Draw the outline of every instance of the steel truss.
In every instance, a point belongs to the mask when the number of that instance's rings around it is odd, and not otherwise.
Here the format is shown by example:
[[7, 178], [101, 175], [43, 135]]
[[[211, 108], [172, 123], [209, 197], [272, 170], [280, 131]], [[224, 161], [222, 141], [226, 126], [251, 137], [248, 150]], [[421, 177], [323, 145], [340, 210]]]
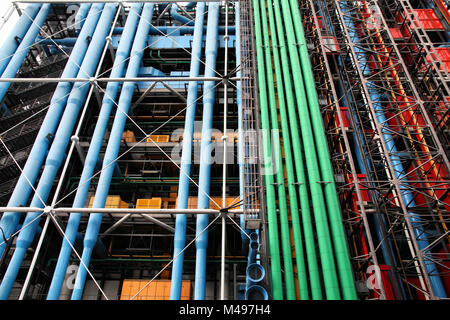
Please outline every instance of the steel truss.
[[[398, 267], [391, 270], [398, 287], [405, 286], [404, 298], [412, 298], [416, 288], [428, 298], [435, 298], [425, 266], [429, 260], [439, 265], [443, 257], [437, 258], [436, 251], [448, 244], [447, 230], [449, 207], [447, 195], [449, 164], [446, 151], [429, 113], [429, 105], [423, 100], [387, 27], [386, 21], [381, 15], [375, 22], [367, 8], [380, 12], [377, 1], [301, 1], [306, 16], [311, 15], [308, 25], [311, 54], [314, 61], [316, 78], [323, 101], [323, 117], [328, 130], [329, 145], [337, 174], [343, 177], [340, 189], [342, 204], [347, 214], [347, 224], [357, 279], [366, 280], [365, 267], [369, 264], [377, 265], [377, 258], [381, 258], [380, 243], [374, 247], [374, 215], [385, 216], [386, 226], [382, 226], [383, 240], [393, 246], [392, 254], [399, 263]], [[430, 245], [423, 250], [418, 249], [416, 228], [436, 231], [436, 236], [429, 236]], [[355, 167], [355, 147], [364, 156], [367, 175], [362, 180], [358, 174], [361, 170]], [[336, 38], [337, 51], [324, 41], [325, 36]], [[404, 169], [402, 173], [391, 163], [393, 158], [400, 159]], [[403, 196], [407, 193], [413, 194], [413, 201], [406, 203]], [[419, 217], [420, 223], [412, 224], [411, 212]], [[343, 87], [340, 99], [334, 84], [338, 84]], [[410, 278], [418, 278], [422, 284], [417, 288]], [[380, 121], [377, 116], [381, 112], [385, 115], [386, 121]], [[374, 297], [385, 298], [381, 289]], [[388, 142], [386, 132], [393, 138]], [[319, 20], [325, 28], [321, 30]], [[350, 141], [357, 145], [351, 147]]]
[[[48, 227], [51, 221], [65, 239], [64, 224], [61, 220], [65, 221], [68, 213], [74, 212], [74, 208], [69, 208], [62, 205], [63, 201], [73, 194], [76, 189], [60, 197], [64, 178], [69, 176], [70, 162], [76, 160], [72, 157], [74, 150], [80, 151], [79, 135], [86, 120], [87, 109], [93, 93], [100, 102], [106, 94], [100, 83], [112, 81], [121, 82], [127, 81], [160, 83], [180, 98], [184, 98], [168, 85], [166, 81], [216, 81], [215, 90], [225, 84], [236, 88], [236, 81], [243, 81], [242, 101], [252, 101], [247, 104], [250, 112], [246, 113], [243, 128], [248, 128], [249, 134], [245, 134], [244, 150], [248, 151], [246, 158], [247, 159], [244, 202], [243, 210], [232, 210], [225, 212], [221, 210], [208, 210], [188, 209], [184, 210], [168, 209], [113, 209], [109, 208], [99, 209], [80, 208], [79, 212], [88, 213], [102, 213], [112, 218], [113, 225], [103, 233], [109, 234], [129, 217], [136, 216], [140, 217], [173, 232], [173, 228], [153, 217], [160, 215], [173, 219], [173, 214], [209, 213], [215, 217], [203, 232], [217, 221], [220, 216], [223, 222], [228, 218], [237, 231], [242, 231], [240, 227], [233, 219], [238, 218], [241, 213], [249, 217], [250, 223], [260, 223], [259, 206], [264, 202], [260, 199], [262, 193], [258, 186], [259, 182], [259, 147], [257, 137], [259, 119], [257, 118], [258, 112], [253, 100], [256, 90], [253, 84], [255, 70], [252, 66], [254, 56], [251, 54], [253, 46], [252, 30], [248, 28], [252, 26], [251, 20], [247, 20], [247, 28], [243, 31], [246, 48], [243, 52], [242, 66], [230, 71], [225, 70], [226, 77], [215, 71], [218, 76], [209, 78], [203, 77], [194, 78], [186, 77], [167, 77], [111, 78], [101, 77], [108, 72], [100, 69], [104, 63], [105, 56], [110, 49], [110, 40], [114, 27], [120, 24], [122, 11], [118, 10], [109, 36], [106, 41], [96, 74], [90, 79], [64, 79], [55, 77], [39, 78], [34, 75], [24, 78], [5, 79], [0, 80], [15, 83], [32, 83], [36, 82], [49, 84], [63, 82], [81, 82], [91, 87], [75, 132], [72, 138], [67, 157], [53, 196], [53, 200], [48, 205], [42, 201], [45, 209], [28, 207], [14, 208], [1, 208], [2, 212], [42, 212], [35, 220], [45, 217], [45, 223], [28, 272], [27, 278], [19, 299], [23, 299], [27, 291], [29, 282]], [[128, 114], [128, 118], [146, 137], [125, 150], [115, 161], [119, 161], [125, 154], [130, 152], [147, 138], [172, 120], [178, 117], [187, 107], [170, 116], [168, 120], [151, 132], [144, 131]], [[60, 34], [66, 35], [68, 27], [63, 24], [48, 24], [41, 30], [51, 41], [53, 35]], [[4, 135], [16, 128], [16, 124], [2, 133], [0, 137], [1, 146], [7, 153], [21, 172], [21, 167], [3, 140]], [[24, 117], [23, 123], [28, 123], [40, 113], [44, 114], [48, 107], [39, 105], [40, 111]], [[241, 1], [242, 10], [241, 19], [249, 19], [252, 15], [246, 6], [249, 2]], [[156, 148], [176, 166], [178, 166], [162, 147], [149, 138]], [[104, 297], [108, 299], [89, 270], [88, 266], [84, 266]], [[226, 171], [223, 178], [224, 194], [227, 187]], [[119, 2], [122, 8], [124, 1], [88, 1], [89, 3], [96, 2]], [[240, 67], [243, 77], [233, 76]], [[233, 201], [232, 207], [239, 206], [239, 197]], [[79, 254], [71, 244], [72, 250], [76, 257], [80, 260]], [[157, 274], [155, 278], [171, 264], [172, 260]], [[63, 3], [60, 1], [47, 1], [53, 4]], [[83, 152], [79, 152], [80, 159], [83, 163]], [[194, 238], [183, 251], [187, 249], [195, 240]], [[170, 34], [161, 34], [165, 37], [170, 38]], [[138, 1], [142, 2], [163, 2], [161, 1]], [[16, 234], [28, 226], [24, 225]], [[151, 89], [142, 96], [140, 102]], [[263, 231], [261, 238], [263, 241], [265, 233]], [[263, 256], [264, 245], [260, 250]], [[63, 54], [69, 56], [68, 51]], [[101, 172], [97, 172], [92, 179]], [[222, 265], [225, 260], [222, 256]], [[246, 78], [248, 73], [250, 81]]]
[[434, 45], [413, 8], [409, 0], [381, 0], [379, 4], [387, 23], [388, 27], [396, 27], [404, 34], [409, 36], [404, 39], [397, 39], [396, 42], [398, 48], [404, 59], [407, 63], [405, 64], [414, 82], [424, 106], [448, 156], [450, 153], [450, 133], [448, 129], [450, 125], [450, 79], [449, 70], [446, 69]]

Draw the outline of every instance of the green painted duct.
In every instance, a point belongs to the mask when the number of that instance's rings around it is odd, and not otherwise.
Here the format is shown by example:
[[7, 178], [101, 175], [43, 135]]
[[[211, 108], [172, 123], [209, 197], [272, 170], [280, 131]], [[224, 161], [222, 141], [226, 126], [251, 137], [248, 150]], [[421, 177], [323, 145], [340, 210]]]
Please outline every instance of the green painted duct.
[[[299, 208], [296, 187], [295, 171], [294, 169], [291, 142], [291, 138], [289, 132], [289, 127], [294, 128], [295, 126], [297, 131], [291, 133], [297, 136], [297, 146], [299, 146], [298, 131], [298, 127], [296, 122], [291, 126], [289, 122], [286, 110], [286, 97], [280, 60], [280, 56], [274, 15], [273, 10], [273, 5], [272, 0], [269, 0], [267, 5], [270, 28], [271, 42], [276, 80], [276, 84], [278, 96], [278, 100], [285, 157], [286, 169], [286, 175], [288, 187], [289, 199], [295, 250], [297, 269], [298, 274], [297, 279], [299, 288], [300, 300], [309, 300], [308, 284], [305, 261], [302, 237], [302, 233], [299, 218]], [[289, 85], [287, 86], [289, 94], [288, 93], [290, 107], [293, 108], [293, 99], [289, 74], [287, 72]], [[305, 209], [309, 210], [309, 200], [307, 200]], [[276, 105], [274, 111], [276, 118]], [[299, 152], [299, 149], [293, 151]], [[320, 289], [320, 281], [319, 283], [319, 291]]]
[[353, 300], [357, 298], [348, 248], [335, 183], [333, 170], [331, 164], [324, 127], [321, 114], [313, 75], [303, 28], [302, 21], [296, 0], [290, 0], [290, 10], [287, 1], [282, 1], [284, 12], [293, 14], [292, 18], [294, 25], [303, 74], [305, 82], [310, 114], [313, 126], [314, 136], [316, 143], [322, 177], [324, 184], [324, 189], [332, 234], [340, 280], [344, 299]]
[[272, 163], [272, 157], [270, 135], [270, 128], [265, 73], [263, 72], [264, 68], [264, 56], [262, 40], [261, 20], [259, 8], [258, 4], [258, 0], [252, 0], [253, 4], [255, 28], [255, 36], [257, 69], [258, 82], [259, 96], [259, 103], [261, 111], [262, 141], [264, 168], [264, 178], [266, 190], [267, 217], [268, 221], [268, 238], [270, 257], [271, 284], [272, 294], [272, 299], [277, 300], [283, 299], [283, 287], [281, 273], [281, 268], [279, 242], [278, 228], [276, 206], [276, 200], [274, 186], [274, 179], [271, 165]]
[[[286, 1], [281, 1], [289, 52], [290, 61], [292, 70], [295, 93], [297, 101], [297, 106], [300, 123], [301, 132], [306, 163], [312, 203], [314, 210], [314, 214], [322, 268], [323, 281], [327, 298], [331, 300], [338, 300], [341, 298], [337, 276], [326, 211], [324, 197], [322, 191], [321, 180], [315, 144], [307, 102], [306, 95], [294, 31], [289, 5]], [[279, 10], [279, 1], [275, 0], [275, 10]], [[292, 118], [291, 121], [297, 121]]]
[[[289, 122], [296, 173], [296, 179], [299, 195], [301, 210], [301, 219], [303, 228], [309, 279], [312, 299], [317, 300], [322, 300], [322, 291], [316, 251], [316, 242], [313, 229], [306, 174], [305, 170], [300, 137], [300, 131], [297, 120], [295, 100], [292, 89], [292, 85], [290, 63], [287, 51], [284, 28], [282, 21], [282, 17], [279, 5], [275, 5], [275, 19], [276, 32], [278, 36], [278, 42], [273, 42], [273, 47], [279, 46], [280, 50], [283, 73], [284, 86], [286, 90], [286, 102], [288, 110]], [[272, 0], [269, 0], [269, 8], [272, 8]], [[273, 10], [269, 10], [269, 19], [273, 13]], [[293, 224], [295, 223], [293, 216]], [[275, 32], [275, 27], [272, 31]]]
[[[284, 268], [284, 273], [286, 292], [286, 296], [288, 300], [294, 300], [296, 299], [292, 259], [290, 237], [288, 215], [288, 211], [286, 199], [286, 191], [284, 181], [283, 162], [281, 150], [281, 145], [278, 122], [277, 99], [275, 91], [274, 81], [268, 81], [273, 78], [273, 71], [271, 50], [265, 0], [259, 0], [261, 12], [265, 60], [269, 102], [271, 125], [271, 133], [274, 167], [276, 179], [276, 187], [278, 195], [278, 201], [281, 235], [281, 240]], [[257, 71], [262, 72], [262, 70]]]

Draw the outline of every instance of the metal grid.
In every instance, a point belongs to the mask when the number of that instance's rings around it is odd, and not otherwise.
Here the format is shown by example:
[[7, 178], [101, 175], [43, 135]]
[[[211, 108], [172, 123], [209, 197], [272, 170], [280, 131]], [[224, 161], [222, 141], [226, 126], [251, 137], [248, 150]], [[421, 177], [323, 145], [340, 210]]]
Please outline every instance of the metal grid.
[[[445, 151], [412, 78], [390, 34], [383, 16], [378, 17], [379, 28], [368, 12], [369, 7], [376, 12], [381, 12], [376, 1], [357, 2], [347, 1], [316, 1], [316, 7], [322, 15], [323, 25], [334, 26], [330, 30], [331, 34], [337, 41], [339, 58], [341, 63], [335, 79], [345, 86], [345, 94], [348, 98], [348, 112], [352, 128], [360, 133], [355, 138], [361, 153], [366, 159], [367, 181], [360, 185], [369, 192], [372, 201], [365, 212], [386, 216], [387, 232], [382, 241], [392, 243], [399, 266], [393, 270], [395, 275], [406, 288], [406, 296], [410, 298], [415, 288], [424, 293], [427, 298], [436, 298], [430, 284], [430, 280], [425, 265], [427, 261], [439, 262], [434, 249], [447, 244], [449, 239], [445, 237], [448, 220], [448, 208], [444, 202], [449, 181], [445, 172], [449, 172], [449, 162]], [[418, 248], [416, 228], [436, 229], [437, 235], [429, 237], [430, 245], [424, 251]], [[393, 166], [392, 159], [399, 159], [405, 170], [399, 172], [398, 166]], [[407, 203], [403, 196], [408, 193], [414, 194], [413, 201]], [[417, 277], [420, 281], [419, 288], [409, 280]], [[377, 116], [381, 112], [386, 115], [386, 121], [381, 121]], [[412, 225], [411, 212], [416, 216], [419, 221]], [[391, 135], [391, 141], [386, 140], [385, 132]], [[398, 149], [391, 148], [393, 141]], [[338, 143], [331, 143], [335, 150]], [[345, 136], [342, 132], [336, 135]]]

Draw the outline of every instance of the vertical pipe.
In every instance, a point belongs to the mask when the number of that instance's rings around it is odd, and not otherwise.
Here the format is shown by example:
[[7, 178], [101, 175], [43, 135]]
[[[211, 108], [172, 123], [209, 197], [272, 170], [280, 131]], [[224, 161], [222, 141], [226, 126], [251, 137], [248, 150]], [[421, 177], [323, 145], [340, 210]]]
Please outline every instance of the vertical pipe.
[[[17, 48], [13, 56], [10, 60], [7, 66], [4, 70], [2, 74], [1, 78], [10, 78], [14, 77], [19, 70], [29, 51], [40, 31], [42, 26], [46, 19], [50, 9], [50, 4], [44, 4], [40, 9], [33, 22], [29, 28], [20, 44]], [[2, 82], [0, 85], [0, 101], [3, 100], [9, 88], [11, 83], [7, 82]]]
[[[105, 152], [102, 169], [97, 188], [92, 208], [104, 208], [114, 170], [114, 163], [118, 155], [122, 136], [135, 87], [135, 82], [124, 82], [121, 92], [118, 109], [115, 116], [107, 148]], [[90, 215], [83, 243], [84, 245], [82, 257], [83, 264], [79, 267], [72, 296], [72, 300], [81, 300], [87, 273], [87, 269], [83, 265], [89, 266], [90, 260], [94, 246], [96, 243], [102, 219], [102, 214], [94, 213]], [[133, 78], [137, 76], [148, 38], [150, 23], [153, 17], [154, 7], [154, 3], [146, 3], [143, 9], [136, 35], [131, 52], [128, 67], [126, 74], [126, 78]]]
[[[116, 97], [120, 86], [120, 82], [108, 82], [97, 122], [85, 161], [78, 187], [72, 207], [77, 208], [83, 208], [90, 184], [90, 179], [94, 173], [105, 132], [114, 103]], [[71, 213], [65, 231], [67, 239], [63, 239], [62, 245], [58, 260], [47, 297], [47, 300], [55, 300], [59, 298], [60, 291], [64, 280], [66, 270], [72, 250], [70, 244], [75, 241], [76, 236], [81, 217], [81, 213]], [[125, 61], [128, 59], [142, 8], [142, 3], [134, 3], [129, 12], [119, 45], [111, 72], [111, 78], [118, 78], [124, 76], [126, 64]]]
[[[213, 110], [215, 94], [214, 86], [215, 81], [206, 81], [204, 85], [202, 127], [200, 166], [198, 196], [198, 209], [205, 209], [209, 208], [210, 178], [212, 145], [211, 146]], [[194, 300], [204, 300], [205, 296], [206, 274], [206, 258], [208, 239], [208, 230], [202, 232], [207, 226], [209, 221], [209, 217], [206, 213], [197, 215], [196, 232], [197, 238], [195, 242], [196, 246], [196, 260], [195, 279]], [[213, 77], [217, 74], [215, 73], [218, 45], [219, 3], [209, 3], [208, 8], [208, 15], [205, 54], [206, 58], [205, 63], [205, 77]]]
[[[323, 280], [327, 299], [334, 300], [340, 299], [339, 283], [337, 277], [333, 251], [323, 192], [321, 184], [322, 184], [319, 169], [319, 164], [312, 129], [310, 116], [308, 110], [305, 88], [298, 53], [297, 44], [294, 38], [294, 29], [290, 12], [286, 5], [288, 5], [287, 1], [279, 1], [274, 1], [276, 10], [280, 10], [280, 2], [282, 5], [289, 55], [291, 62], [293, 78], [302, 138], [308, 177], [314, 214], [322, 268]], [[290, 119], [291, 123], [298, 119]]]
[[2, 74], [16, 51], [18, 47], [21, 40], [23, 39], [30, 27], [30, 26], [41, 8], [41, 4], [29, 4], [22, 14], [12, 30], [6, 38], [0, 50], [0, 75]]
[[307, 46], [297, 2], [296, 0], [290, 0], [290, 10], [288, 1], [282, 1], [283, 7], [286, 13], [292, 14], [300, 59], [303, 76], [305, 85], [309, 109], [317, 150], [322, 178], [324, 182], [324, 190], [334, 247], [338, 270], [344, 299], [354, 300], [357, 299], [356, 291], [344, 227], [334, 179], [334, 173], [332, 168], [319, 104]]
[[[279, 129], [278, 121], [277, 98], [276, 100], [274, 81], [274, 71], [272, 65], [272, 57], [270, 47], [269, 29], [268, 25], [265, 0], [259, 0], [262, 20], [262, 26], [265, 58], [265, 62], [269, 101], [269, 105], [271, 128], [271, 134], [273, 151], [274, 166], [276, 177], [276, 188], [278, 196], [278, 202], [281, 232], [281, 239], [284, 267], [284, 273], [286, 292], [286, 296], [288, 300], [295, 300], [296, 296], [293, 269], [288, 216], [288, 211], [286, 197], [285, 181]], [[290, 198], [291, 204], [294, 204], [295, 199]]]
[[[64, 155], [79, 113], [81, 107], [86, 97], [89, 87], [86, 83], [76, 82], [68, 99], [67, 105], [46, 160], [43, 172], [30, 205], [32, 207], [43, 207], [42, 201], [46, 201], [52, 188], [53, 182], [64, 158]], [[38, 218], [41, 212], [31, 212], [26, 215], [23, 225], [29, 225], [21, 231], [16, 242], [16, 249], [11, 260], [0, 287], [0, 299], [7, 299], [24, 257], [27, 249], [32, 243], [40, 218]], [[105, 43], [105, 38], [109, 31], [116, 10], [117, 4], [107, 4], [104, 9], [84, 60], [80, 68], [79, 78], [87, 79], [93, 75], [95, 71]]]
[[[283, 79], [285, 84], [286, 104], [287, 105], [289, 126], [292, 140], [292, 148], [294, 157], [296, 176], [296, 181], [298, 184], [301, 213], [304, 235], [311, 292], [312, 299], [317, 300], [322, 300], [322, 292], [316, 250], [316, 241], [314, 235], [311, 213], [306, 174], [300, 138], [300, 130], [298, 126], [295, 106], [296, 106], [292, 88], [293, 88], [291, 77], [291, 68], [288, 56], [283, 23], [280, 7], [276, 2], [274, 8], [275, 16], [275, 27], [278, 38], [278, 43], [280, 50], [283, 75]], [[272, 12], [272, 1], [270, 1], [268, 7]], [[269, 10], [269, 19], [272, 13]]]
[[[238, 155], [239, 177], [239, 188], [240, 200], [242, 204], [242, 208], [244, 208], [245, 201], [244, 200], [244, 165], [243, 161], [244, 151], [244, 142], [243, 113], [241, 103], [241, 91], [242, 85], [241, 81], [236, 81], [236, 100], [238, 112]], [[238, 67], [238, 71], [236, 73], [237, 78], [241, 77], [241, 56], [240, 19], [239, 3], [237, 0], [235, 3], [235, 24], [236, 32], [235, 30], [236, 48], [235, 54], [236, 56], [236, 67]], [[242, 243], [243, 248], [247, 248], [248, 246], [249, 240], [247, 235], [250, 233], [245, 227], [245, 223], [244, 214], [241, 214], [240, 217], [241, 237]], [[243, 249], [245, 253], [246, 249]]]
[[[227, 148], [228, 144], [227, 127], [228, 105], [228, 85], [227, 81], [223, 81], [224, 89], [224, 128], [222, 142], [223, 140], [223, 170], [222, 193], [222, 207], [225, 208], [226, 206], [226, 188], [227, 166]], [[225, 261], [226, 239], [226, 218], [224, 214], [222, 214], [221, 221], [222, 225], [221, 254], [221, 280], [220, 293], [221, 291], [220, 299], [225, 301]], [[225, 4], [225, 28], [224, 45], [225, 49], [224, 62], [224, 77], [226, 78], [228, 75], [228, 42], [229, 38], [228, 33], [228, 1]]]
[[[189, 187], [189, 180], [191, 165], [193, 136], [194, 128], [196, 105], [198, 90], [198, 82], [194, 81], [190, 81], [188, 86], [187, 101], [187, 106], [185, 120], [185, 126], [183, 136], [183, 143], [178, 191], [177, 208], [184, 209], [188, 207]], [[171, 287], [170, 300], [179, 300], [181, 296], [181, 287], [184, 253], [179, 254], [184, 248], [186, 240], [186, 215], [181, 214], [176, 216], [174, 242], [174, 257], [178, 257], [173, 262], [171, 281]], [[197, 5], [191, 56], [192, 56], [189, 77], [198, 77], [200, 68], [202, 44], [205, 7], [205, 3], [200, 1]]]
[[[238, 112], [238, 160], [237, 158], [239, 169], [239, 197], [242, 204], [242, 208], [244, 208], [245, 201], [244, 200], [244, 165], [243, 161], [244, 153], [244, 135], [243, 120], [244, 122], [242, 111], [241, 96], [242, 84], [240, 80], [236, 82], [236, 101]], [[234, 19], [236, 26], [236, 67], [239, 67], [236, 73], [236, 77], [240, 78], [241, 74], [241, 39], [239, 5], [239, 1], [236, 1], [235, 6], [235, 14]], [[243, 251], [245, 252], [248, 245], [248, 234], [251, 232], [245, 228], [245, 221], [244, 216], [242, 213], [239, 218], [240, 225], [242, 230], [241, 232], [241, 236]]]
[[[278, 101], [281, 124], [286, 166], [286, 175], [288, 187], [290, 210], [294, 240], [296, 260], [298, 275], [297, 279], [300, 293], [300, 300], [309, 300], [308, 284], [305, 261], [304, 260], [302, 235], [299, 218], [299, 210], [296, 187], [293, 160], [291, 148], [291, 138], [289, 132], [289, 125], [286, 110], [286, 105], [283, 80], [280, 60], [280, 56], [274, 17], [272, 0], [268, 0], [267, 4], [270, 29], [271, 41], [276, 79], [276, 83], [278, 96]], [[273, 106], [273, 120], [278, 122], [276, 106]]]
[[255, 38], [259, 99], [261, 114], [261, 129], [263, 149], [264, 183], [265, 181], [268, 228], [269, 253], [271, 257], [271, 280], [272, 298], [275, 300], [283, 300], [283, 289], [281, 273], [281, 268], [278, 227], [277, 218], [276, 199], [274, 187], [274, 175], [272, 167], [272, 159], [269, 116], [265, 74], [263, 45], [262, 40], [261, 17], [258, 1], [252, 0], [253, 6], [255, 34]]
[[[36, 138], [25, 165], [8, 203], [7, 206], [12, 207], [25, 206], [32, 190], [30, 183], [33, 184], [36, 180], [43, 162], [45, 158], [67, 101], [72, 85], [67, 82], [59, 82], [51, 100], [49, 108]], [[94, 32], [104, 4], [93, 4], [83, 28], [72, 51], [68, 61], [60, 78], [71, 78], [76, 77], [79, 71], [79, 67], [84, 59], [89, 44], [89, 40]], [[0, 224], [7, 238], [12, 234], [16, 227], [20, 218], [20, 213], [14, 212], [8, 212], [3, 214]], [[0, 256], [3, 252], [5, 243], [0, 246]]]

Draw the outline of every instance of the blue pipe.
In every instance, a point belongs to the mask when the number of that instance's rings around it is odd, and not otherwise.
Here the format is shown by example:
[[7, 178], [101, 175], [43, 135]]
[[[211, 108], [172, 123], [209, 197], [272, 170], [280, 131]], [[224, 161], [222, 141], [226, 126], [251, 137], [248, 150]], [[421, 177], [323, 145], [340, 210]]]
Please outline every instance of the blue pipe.
[[13, 55], [16, 51], [19, 45], [19, 43], [25, 35], [29, 29], [33, 19], [35, 18], [41, 8], [41, 4], [32, 4], [27, 6], [12, 30], [7, 37], [4, 42], [0, 50], [0, 75], [2, 74], [7, 66]]
[[75, 29], [78, 35], [84, 24], [85, 20], [92, 5], [91, 3], [83, 3], [85, 4], [81, 4], [79, 9], [75, 17]]
[[[394, 255], [390, 239], [384, 239], [383, 230], [386, 230], [386, 223], [385, 216], [383, 212], [373, 214], [375, 232], [377, 236], [385, 263], [393, 269], [397, 267], [397, 263]], [[352, 130], [353, 142], [356, 157], [358, 165], [362, 174], [364, 174], [371, 178], [371, 165], [367, 158], [364, 158], [360, 150], [360, 141], [364, 141], [362, 131], [357, 129], [360, 128], [359, 121], [353, 112], [347, 112], [355, 124], [354, 130]], [[353, 105], [345, 102], [348, 99], [352, 100], [352, 97], [347, 97], [342, 94], [342, 88], [338, 85], [337, 90], [343, 106]], [[403, 295], [404, 295], [404, 289], [402, 283], [395, 282], [394, 285], [397, 293], [400, 293], [399, 286]], [[366, 169], [366, 163], [369, 169], [369, 173]], [[366, 148], [363, 144], [361, 148]], [[341, 63], [340, 58], [338, 63]]]
[[257, 253], [259, 249], [259, 237], [257, 232], [253, 232], [250, 234], [249, 249], [248, 257], [248, 261], [247, 265], [250, 265], [257, 262], [256, 261]]
[[[26, 206], [32, 189], [30, 185], [35, 183], [42, 164], [47, 154], [50, 145], [68, 98], [72, 85], [67, 82], [60, 82], [53, 95], [50, 105], [25, 165], [8, 203], [7, 206], [12, 207]], [[90, 11], [89, 15], [60, 78], [71, 78], [76, 77], [79, 71], [79, 66], [82, 62], [89, 44], [89, 39], [92, 35], [94, 31], [103, 8], [104, 4], [95, 4]], [[20, 213], [5, 212], [0, 221], [0, 226], [4, 231], [5, 237], [9, 237], [17, 225], [21, 216]], [[1, 243], [0, 248], [0, 257], [3, 252], [5, 245]]]
[[[120, 82], [108, 82], [97, 122], [86, 157], [79, 184], [72, 207], [77, 208], [83, 207], [89, 190], [90, 180], [93, 174], [99, 159], [99, 154], [110, 115], [114, 105], [114, 101], [117, 95], [120, 86]], [[73, 243], [77, 236], [77, 232], [82, 214], [80, 213], [71, 213], [65, 231], [67, 239], [63, 239], [62, 246], [47, 297], [47, 300], [58, 300], [65, 275], [65, 274], [72, 250], [69, 242]], [[111, 72], [111, 77], [114, 78], [122, 77], [125, 72], [126, 63], [123, 62], [128, 59], [142, 8], [142, 3], [134, 3], [127, 18], [125, 27]]]
[[[212, 145], [211, 143], [212, 129], [213, 111], [215, 92], [214, 87], [216, 82], [212, 81], [206, 81], [204, 85], [201, 146], [198, 200], [198, 209], [205, 209], [209, 208], [210, 178]], [[205, 230], [209, 221], [209, 216], [206, 214], [197, 214], [196, 233], [197, 238], [195, 242], [196, 246], [196, 258], [195, 281], [194, 300], [204, 300], [205, 296], [206, 274], [206, 259], [208, 239], [208, 230]], [[205, 67], [205, 77], [215, 77], [215, 73], [218, 45], [219, 3], [209, 3], [207, 27], [207, 35], [205, 51], [206, 58]]]
[[[179, 35], [192, 34], [195, 30], [195, 26], [193, 25], [191, 26], [159, 26], [155, 27], [151, 26], [150, 33], [152, 35], [162, 35], [162, 33], [171, 35], [175, 35], [181, 34]], [[233, 26], [229, 26], [228, 31], [229, 35], [234, 35], [238, 27]], [[120, 34], [124, 28], [120, 27], [116, 27], [113, 32], [115, 34]], [[223, 26], [219, 26], [219, 34], [224, 34], [226, 29], [227, 28]], [[203, 31], [206, 31], [206, 27], [203, 27]]]
[[[391, 153], [390, 158], [396, 179], [401, 180], [405, 172], [401, 159], [397, 154], [398, 153], [392, 136], [389, 131], [382, 127], [381, 132], [387, 148]], [[446, 298], [447, 296], [435, 264], [425, 257], [424, 262], [427, 273], [428, 273], [432, 288], [436, 296], [440, 298]], [[429, 242], [421, 224], [421, 220], [419, 216], [412, 212], [407, 212], [410, 216], [413, 232], [416, 238], [419, 249], [422, 250], [429, 246]], [[380, 123], [385, 123], [386, 119], [383, 108], [378, 104], [373, 104], [377, 120]], [[409, 189], [401, 194], [404, 203], [413, 207], [415, 206], [414, 197]], [[354, 46], [354, 51], [360, 54], [360, 63], [363, 67], [367, 65], [367, 60], [363, 51], [358, 46]], [[380, 101], [381, 95], [376, 92], [370, 92], [370, 99], [373, 101]], [[352, 26], [348, 29], [351, 34], [354, 29], [354, 23], [352, 19], [351, 22]], [[357, 34], [353, 33], [353, 36], [359, 37]]]
[[[102, 171], [98, 183], [94, 201], [92, 208], [104, 208], [114, 170], [114, 163], [118, 155], [122, 137], [129, 109], [135, 88], [136, 82], [124, 82], [118, 104], [120, 109], [116, 113], [107, 148], [104, 157]], [[143, 8], [141, 17], [132, 48], [128, 68], [126, 74], [126, 78], [132, 78], [137, 77], [147, 41], [150, 24], [148, 23], [152, 20], [154, 9], [154, 3], [146, 3]], [[93, 249], [97, 241], [99, 231], [102, 219], [102, 214], [94, 213], [90, 215], [84, 239], [84, 245], [82, 257], [83, 263], [88, 267]], [[78, 271], [72, 296], [72, 300], [81, 300], [86, 278], [87, 272], [86, 268], [81, 263]]]
[[[52, 188], [53, 182], [65, 157], [65, 152], [78, 117], [79, 112], [83, 103], [86, 99], [90, 86], [85, 83], [77, 82], [74, 86], [68, 100], [65, 110], [49, 152], [45, 164], [44, 169], [36, 189], [36, 193], [31, 202], [31, 207], [43, 207], [42, 201], [46, 201]], [[39, 224], [40, 218], [38, 218], [41, 212], [31, 212], [26, 215], [25, 220], [23, 224], [29, 226], [21, 231], [16, 242], [16, 248], [0, 287], [0, 299], [7, 299], [21, 265], [27, 249], [31, 244], [35, 236], [36, 228]], [[87, 79], [93, 76], [97, 66], [116, 11], [117, 4], [107, 4], [104, 9], [97, 26], [84, 60], [80, 68], [78, 78]]]
[[[238, 111], [238, 156], [239, 176], [239, 180], [240, 200], [242, 204], [241, 207], [244, 208], [244, 164], [242, 160], [244, 156], [244, 134], [242, 125], [243, 119], [243, 114], [241, 106], [241, 88], [242, 86], [241, 81], [236, 81], [236, 99]], [[240, 51], [241, 47], [240, 30], [239, 2], [235, 2], [235, 17], [236, 39], [235, 56], [236, 54], [236, 66], [240, 66], [241, 62], [241, 58]], [[242, 229], [241, 233], [241, 237], [243, 248], [247, 248], [249, 243], [248, 235], [251, 232], [245, 228], [245, 221], [244, 216], [242, 213], [240, 216], [240, 226]], [[241, 76], [241, 73], [240, 68], [236, 74], [237, 78]]]
[[[184, 136], [182, 150], [180, 173], [178, 190], [177, 209], [186, 209], [188, 205], [191, 164], [194, 127], [198, 90], [198, 82], [192, 81], [188, 84], [187, 101], [187, 107], [185, 119]], [[184, 253], [179, 254], [184, 248], [186, 240], [186, 215], [182, 214], [176, 216], [174, 242], [174, 257], [178, 257], [173, 262], [172, 270], [170, 300], [179, 300], [181, 296], [182, 273], [183, 269]], [[205, 6], [204, 2], [197, 3], [194, 36], [192, 46], [192, 56], [189, 77], [199, 77], [201, 54], [203, 35], [203, 30]]]
[[[50, 9], [50, 4], [44, 4], [35, 18], [33, 24], [29, 28], [27, 32], [22, 41], [18, 47], [14, 55], [10, 60], [7, 66], [4, 70], [2, 74], [1, 78], [11, 78], [15, 77], [27, 55], [35, 39], [39, 33], [46, 19]], [[3, 100], [9, 88], [11, 83], [7, 82], [2, 82], [0, 85], [0, 101]]]
[[264, 279], [265, 275], [265, 270], [263, 266], [261, 264], [257, 263], [252, 263], [247, 266], [246, 271], [246, 290], [252, 286], [256, 284], [258, 284]]
[[[156, 26], [158, 27], [151, 26], [149, 35], [162, 35], [162, 33], [170, 35], [178, 35], [178, 33], [181, 35], [187, 34], [191, 34], [195, 31], [195, 26]], [[228, 26], [228, 31], [229, 35], [235, 34], [239, 26]], [[121, 34], [123, 29], [122, 27], [116, 27], [113, 32], [113, 34]], [[219, 34], [224, 34], [226, 27], [224, 26], [219, 26]], [[203, 31], [206, 31], [206, 27], [203, 27]]]
[[245, 300], [268, 300], [268, 294], [265, 288], [259, 285], [252, 285], [246, 290], [245, 295]]
[[172, 17], [173, 18], [177, 21], [178, 21], [184, 25], [190, 26], [194, 26], [194, 21], [184, 16], [179, 14], [177, 10], [178, 8], [177, 4], [176, 3], [172, 3], [171, 6], [170, 13]]
[[186, 8], [189, 9], [193, 9], [193, 7], [198, 3], [195, 1], [191, 2], [190, 2], [185, 5]]

